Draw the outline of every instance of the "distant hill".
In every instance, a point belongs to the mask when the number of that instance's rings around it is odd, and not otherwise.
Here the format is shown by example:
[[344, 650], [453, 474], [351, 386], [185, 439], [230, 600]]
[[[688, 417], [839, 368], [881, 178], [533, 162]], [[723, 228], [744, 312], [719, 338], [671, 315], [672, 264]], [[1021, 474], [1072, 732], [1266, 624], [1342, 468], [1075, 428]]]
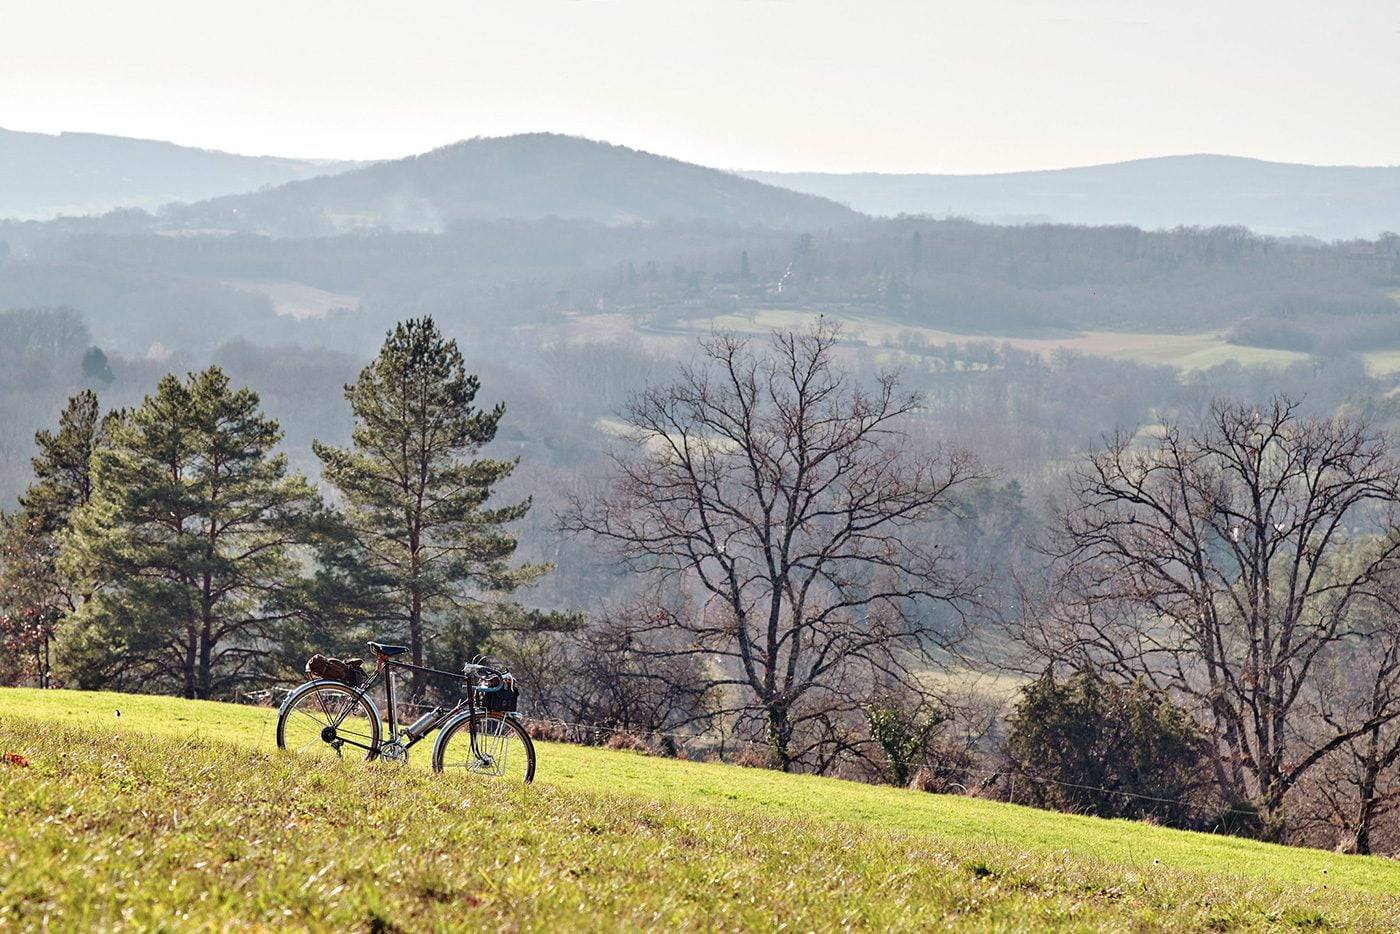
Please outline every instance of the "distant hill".
[[894, 216], [900, 214], [961, 215], [1005, 224], [1044, 220], [1082, 224], [1130, 224], [1150, 229], [1189, 225], [1243, 225], [1260, 233], [1283, 236], [1313, 236], [1324, 240], [1374, 237], [1383, 231], [1400, 231], [1400, 167], [1346, 167], [1287, 164], [1220, 155], [1184, 155], [1070, 169], [981, 175], [772, 173], [744, 172], [745, 177], [830, 198], [869, 214]]
[[181, 146], [166, 142], [84, 133], [41, 134], [0, 129], [0, 218], [33, 219], [100, 213], [116, 208], [133, 207], [151, 210], [170, 202], [202, 200], [321, 175], [356, 165], [270, 157], [251, 157]]
[[858, 214], [831, 201], [756, 182], [737, 175], [615, 145], [552, 133], [466, 140], [415, 156], [371, 165], [333, 176], [295, 182], [274, 189], [171, 209], [166, 220], [186, 227], [246, 230], [289, 236], [319, 235], [361, 229], [441, 231], [454, 222], [471, 219], [533, 220], [548, 217], [589, 220], [614, 225], [665, 220], [700, 220], [784, 228], [823, 228], [860, 219]]

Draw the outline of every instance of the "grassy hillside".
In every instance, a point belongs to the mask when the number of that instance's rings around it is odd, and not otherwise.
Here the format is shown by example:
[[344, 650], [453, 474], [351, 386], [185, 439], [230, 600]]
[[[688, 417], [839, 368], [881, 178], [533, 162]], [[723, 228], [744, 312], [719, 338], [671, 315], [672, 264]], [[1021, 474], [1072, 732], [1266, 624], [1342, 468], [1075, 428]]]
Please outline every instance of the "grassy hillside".
[[1390, 930], [1400, 911], [1400, 862], [1331, 854], [830, 780], [652, 758], [624, 752], [542, 744], [537, 785], [524, 789], [410, 769], [345, 763], [320, 767], [273, 750], [271, 710], [139, 696], [0, 690], [0, 753], [18, 753], [30, 764], [0, 766], [0, 926], [86, 928], [124, 922], [141, 927], [224, 927], [238, 924], [425, 929], [440, 927], [749, 927], [925, 929], [934, 925], [965, 929], [1327, 927]]

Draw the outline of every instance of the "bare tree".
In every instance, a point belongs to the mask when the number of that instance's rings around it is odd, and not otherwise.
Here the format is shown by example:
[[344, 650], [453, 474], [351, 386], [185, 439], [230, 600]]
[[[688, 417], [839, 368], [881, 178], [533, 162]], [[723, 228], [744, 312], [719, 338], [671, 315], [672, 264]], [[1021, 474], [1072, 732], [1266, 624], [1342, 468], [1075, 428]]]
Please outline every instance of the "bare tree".
[[57, 547], [53, 536], [43, 533], [40, 518], [25, 510], [10, 516], [0, 516], [0, 684], [17, 684], [30, 679], [40, 688], [51, 687], [50, 646], [56, 626], [71, 606], [66, 600], [66, 581], [57, 570]]
[[1339, 830], [1338, 848], [1366, 855], [1374, 851], [1378, 834], [1387, 817], [1400, 808], [1400, 699], [1400, 625], [1396, 620], [1397, 603], [1388, 597], [1376, 606], [1367, 630], [1334, 659], [1328, 678], [1316, 686], [1314, 703], [1322, 729], [1350, 737], [1324, 764], [1307, 795], [1317, 812], [1313, 819]]
[[654, 629], [660, 613], [672, 612], [661, 594], [650, 594], [616, 607], [606, 606], [584, 625], [567, 632], [528, 632], [495, 636], [491, 646], [511, 663], [517, 678], [523, 681], [541, 718], [566, 726], [582, 741], [601, 741], [618, 732], [677, 738], [702, 734], [711, 718], [700, 657], [681, 655], [671, 657], [656, 649], [668, 647], [665, 643], [636, 644], [638, 629]]
[[920, 687], [920, 670], [937, 663], [936, 652], [953, 640], [974, 589], [928, 535], [928, 523], [951, 508], [961, 487], [978, 477], [972, 459], [963, 452], [920, 454], [903, 426], [921, 402], [891, 374], [880, 375], [871, 387], [856, 386], [834, 362], [837, 329], [823, 325], [809, 332], [774, 334], [765, 353], [736, 336], [720, 335], [701, 342], [702, 358], [672, 385], [648, 388], [625, 409], [629, 445], [615, 456], [610, 490], [596, 497], [578, 499], [560, 518], [564, 529], [593, 536], [638, 571], [696, 587], [703, 598], [695, 613], [665, 613], [637, 621], [638, 638], [685, 633], [681, 646], [653, 651], [704, 658], [706, 688], [727, 699], [722, 712], [736, 719], [736, 730], [771, 748], [775, 766], [827, 771], [844, 751], [868, 742], [861, 708], [878, 682]]
[[1400, 711], [1387, 704], [1374, 713], [1319, 730], [1307, 694], [1331, 658], [1368, 632], [1362, 604], [1376, 597], [1400, 566], [1400, 536], [1394, 534], [1390, 511], [1400, 497], [1400, 471], [1381, 440], [1362, 424], [1341, 418], [1306, 420], [1289, 399], [1278, 399], [1264, 407], [1218, 402], [1196, 430], [1168, 424], [1147, 441], [1118, 436], [1076, 472], [1063, 525], [1063, 550], [1071, 599], [1041, 632], [1043, 650], [1135, 676], [1192, 701], [1213, 730], [1218, 746], [1218, 779], [1226, 790], [1257, 802], [1268, 833], [1282, 834], [1285, 797], [1304, 775], [1341, 747], [1394, 719]]

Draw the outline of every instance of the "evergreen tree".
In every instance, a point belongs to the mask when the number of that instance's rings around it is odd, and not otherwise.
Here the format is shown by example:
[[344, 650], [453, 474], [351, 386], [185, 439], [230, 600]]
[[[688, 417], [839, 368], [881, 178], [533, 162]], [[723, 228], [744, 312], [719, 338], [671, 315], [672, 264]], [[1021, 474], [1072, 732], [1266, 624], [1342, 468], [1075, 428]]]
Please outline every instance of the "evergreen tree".
[[50, 685], [50, 641], [64, 618], [76, 610], [85, 596], [58, 567], [58, 533], [68, 526], [73, 511], [87, 503], [91, 495], [91, 469], [93, 454], [105, 434], [96, 394], [85, 390], [69, 399], [55, 432], [41, 431], [34, 436], [39, 452], [31, 461], [35, 479], [20, 497], [21, 510], [6, 519], [0, 529], [0, 641], [6, 650], [32, 659], [18, 674], [32, 675], [41, 688]]
[[73, 511], [87, 503], [91, 496], [92, 485], [91, 472], [94, 452], [102, 440], [104, 428], [100, 414], [98, 397], [90, 390], [85, 390], [70, 398], [61, 415], [57, 432], [39, 431], [34, 438], [40, 452], [31, 462], [35, 480], [20, 497], [21, 507], [37, 519], [43, 532], [53, 534], [66, 526]]
[[82, 371], [85, 377], [109, 386], [115, 379], [107, 356], [99, 347], [93, 346], [85, 354], [82, 361]]
[[[480, 381], [467, 373], [457, 343], [444, 337], [430, 317], [400, 323], [388, 336], [378, 356], [345, 391], [355, 420], [349, 449], [316, 443], [325, 478], [343, 495], [364, 562], [380, 577], [376, 598], [391, 607], [384, 617], [409, 642], [413, 664], [424, 664], [426, 641], [438, 631], [481, 615], [483, 592], [508, 593], [544, 572], [544, 566], [509, 566], [517, 541], [503, 526], [526, 515], [530, 500], [492, 508], [487, 505], [495, 486], [511, 474], [517, 461], [471, 457], [494, 438], [505, 408], [479, 409], [474, 404]], [[420, 695], [425, 680], [415, 677], [411, 694]]]
[[134, 685], [203, 699], [218, 696], [273, 677], [279, 648], [295, 618], [283, 599], [300, 581], [297, 547], [313, 539], [319, 513], [317, 496], [304, 478], [288, 473], [284, 456], [272, 453], [282, 434], [276, 423], [261, 412], [258, 396], [248, 389], [233, 389], [224, 373], [215, 367], [182, 380], [169, 374], [136, 410], [116, 421], [94, 461], [91, 501], [77, 509], [64, 540], [64, 566], [99, 586], [60, 636], [58, 664], [82, 687]]
[[1083, 671], [1060, 683], [1049, 674], [1023, 688], [1008, 725], [1007, 746], [1016, 770], [1039, 777], [1025, 785], [1033, 805], [1109, 817], [1151, 818], [1177, 826], [1190, 826], [1192, 815], [1201, 813], [1188, 799], [1198, 792], [1209, 769], [1205, 764], [1207, 742], [1188, 713], [1141, 681], [1126, 686], [1110, 682], [1093, 671]]

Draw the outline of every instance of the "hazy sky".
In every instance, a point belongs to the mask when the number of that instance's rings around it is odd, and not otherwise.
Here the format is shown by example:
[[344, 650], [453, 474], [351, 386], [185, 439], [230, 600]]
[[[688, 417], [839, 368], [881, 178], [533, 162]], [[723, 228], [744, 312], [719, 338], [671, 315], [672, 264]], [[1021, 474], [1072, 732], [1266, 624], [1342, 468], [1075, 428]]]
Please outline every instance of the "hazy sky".
[[0, 0], [0, 127], [36, 131], [82, 130], [148, 137], [239, 152], [351, 158], [390, 158], [471, 136], [545, 129], [592, 136], [726, 168], [970, 172], [1065, 166], [1171, 153], [1216, 152], [1313, 163], [1400, 164], [1400, 2], [1364, 0], [1298, 3], [1281, 0], [1067, 0], [939, 3], [908, 0], [268, 0]]

